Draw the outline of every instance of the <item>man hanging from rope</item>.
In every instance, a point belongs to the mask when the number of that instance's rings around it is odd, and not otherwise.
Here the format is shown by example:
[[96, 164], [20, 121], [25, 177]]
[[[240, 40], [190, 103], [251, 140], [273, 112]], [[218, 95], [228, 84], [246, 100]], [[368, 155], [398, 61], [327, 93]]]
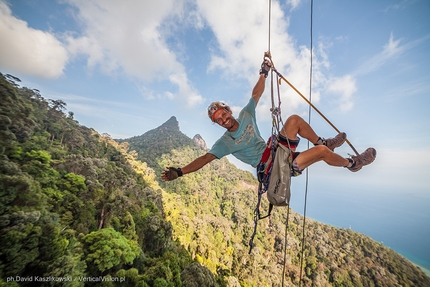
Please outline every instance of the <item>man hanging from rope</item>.
[[[239, 114], [238, 118], [233, 117], [230, 107], [222, 102], [213, 102], [208, 108], [208, 115], [211, 121], [226, 129], [225, 133], [215, 143], [209, 151], [182, 168], [168, 167], [166, 171], [162, 172], [162, 180], [171, 181], [181, 176], [198, 170], [215, 159], [219, 159], [227, 155], [231, 154], [240, 160], [256, 168], [260, 163], [262, 156], [268, 145], [261, 136], [256, 121], [256, 107], [265, 89], [265, 82], [272, 65], [270, 60], [266, 57], [261, 66], [259, 78], [252, 92], [252, 96], [248, 103]], [[289, 146], [292, 152], [292, 163], [290, 172], [292, 176], [300, 175], [305, 168], [321, 160], [332, 166], [348, 168], [351, 172], [356, 172], [364, 166], [373, 162], [376, 156], [376, 149], [369, 148], [361, 154], [346, 158], [334, 153], [334, 149], [342, 145], [346, 139], [346, 133], [340, 133], [333, 138], [326, 139], [318, 136], [306, 121], [297, 115], [292, 115], [287, 120], [281, 130], [278, 139], [280, 144]], [[312, 142], [315, 146], [303, 152], [294, 152], [300, 141], [298, 135]]]

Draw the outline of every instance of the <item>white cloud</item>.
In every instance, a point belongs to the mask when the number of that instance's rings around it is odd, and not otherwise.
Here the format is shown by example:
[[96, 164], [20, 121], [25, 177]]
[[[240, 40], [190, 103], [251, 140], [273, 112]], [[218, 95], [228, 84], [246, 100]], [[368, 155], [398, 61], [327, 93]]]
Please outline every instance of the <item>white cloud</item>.
[[398, 85], [387, 90], [385, 96], [388, 101], [399, 100], [403, 98], [411, 97], [415, 97], [426, 94], [430, 91], [430, 75], [423, 75], [422, 77], [418, 77], [411, 80], [405, 81], [398, 84]]
[[[230, 78], [246, 78], [252, 86], [256, 81], [258, 68], [263, 58], [263, 52], [268, 49], [269, 21], [267, 2], [239, 0], [233, 1], [224, 0], [215, 2], [197, 0], [197, 8], [216, 37], [216, 46], [211, 49], [211, 61], [208, 67], [208, 72], [220, 71]], [[310, 51], [308, 47], [304, 46], [297, 47], [296, 41], [289, 33], [289, 15], [284, 12], [277, 1], [272, 1], [271, 28], [271, 52], [277, 69], [304, 97], [309, 98], [310, 68]], [[321, 42], [313, 54], [313, 80], [312, 103], [318, 103], [324, 91], [334, 92], [340, 95], [339, 105], [342, 110], [352, 109], [352, 95], [355, 90], [354, 80], [351, 76], [339, 77], [330, 76], [328, 72], [330, 68], [330, 63], [326, 52], [331, 46]], [[280, 90], [283, 114], [298, 113], [300, 107], [307, 106], [306, 102], [286, 83], [282, 82]], [[257, 109], [261, 115], [260, 120], [269, 120], [271, 103], [270, 96], [261, 98]], [[291, 1], [287, 3], [294, 9], [299, 5], [301, 1]], [[270, 93], [270, 81], [266, 82], [266, 94]], [[275, 100], [277, 104], [277, 92], [275, 87]]]
[[401, 40], [394, 40], [393, 32], [392, 34], [391, 32], [390, 37], [388, 43], [384, 46], [383, 53], [383, 54], [387, 56], [384, 57], [388, 58], [392, 57], [402, 52], [403, 48], [399, 47]]
[[68, 50], [72, 56], [77, 56], [81, 54], [86, 54], [88, 57], [87, 63], [89, 68], [92, 69], [99, 63], [103, 62], [104, 58], [103, 53], [103, 49], [97, 42], [93, 41], [88, 37], [84, 36], [77, 38], [73, 38], [73, 36], [66, 36], [65, 38], [68, 45]]
[[297, 8], [301, 3], [303, 1], [299, 0], [287, 0], [286, 2], [291, 6], [291, 10], [293, 10]]
[[[101, 71], [109, 75], [123, 72], [133, 79], [145, 82], [170, 79], [178, 88], [178, 92], [175, 96], [184, 99], [189, 106], [202, 102], [202, 98], [195, 90], [187, 78], [184, 67], [176, 58], [176, 53], [168, 48], [167, 39], [172, 30], [181, 23], [173, 24], [172, 19], [178, 20], [183, 12], [184, 1], [163, 0], [159, 1], [93, 1], [71, 0], [68, 2], [78, 8], [76, 18], [83, 27], [83, 35], [76, 37], [70, 33], [67, 38], [70, 51], [77, 56], [84, 54], [88, 56], [88, 66], [93, 69], [99, 67]], [[147, 88], [138, 87], [142, 90], [147, 90]]]
[[415, 1], [404, 0], [398, 3], [390, 4], [383, 10], [387, 13], [391, 10], [403, 10], [409, 5], [414, 3]]
[[[90, 72], [99, 70], [110, 76], [125, 74], [135, 82], [138, 90], [148, 99], [158, 98], [155, 95], [182, 100], [187, 108], [202, 103], [203, 99], [188, 77], [184, 66], [179, 59], [183, 57], [184, 49], [177, 43], [172, 41], [181, 32], [192, 27], [199, 30], [207, 27], [212, 30], [216, 40], [210, 42], [211, 59], [208, 65], [208, 72], [221, 71], [226, 77], [244, 79], [252, 84], [256, 81], [260, 64], [263, 58], [263, 52], [268, 49], [268, 6], [266, 1], [228, 0], [213, 1], [195, 0], [127, 1], [103, 0], [90, 1], [79, 0], [66, 0], [69, 4], [75, 7], [75, 18], [82, 32], [70, 31], [63, 35], [69, 54], [77, 58], [87, 56], [87, 65]], [[273, 1], [271, 20], [271, 51], [277, 68], [305, 97], [309, 95], [310, 50], [304, 46], [297, 47], [295, 40], [289, 33], [289, 17], [281, 8], [280, 3]], [[317, 103], [323, 90], [329, 87], [329, 91], [341, 93], [340, 104], [343, 110], [350, 109], [353, 90], [347, 86], [354, 81], [345, 77], [326, 76], [331, 64], [325, 51], [331, 46], [319, 45], [313, 57], [313, 102]], [[284, 110], [288, 114], [295, 112], [301, 106], [308, 105], [284, 82], [280, 88]], [[45, 35], [45, 41], [34, 41], [42, 48], [50, 48], [48, 39], [66, 55], [62, 62], [56, 56], [57, 64], [61, 64], [59, 76], [67, 61], [67, 53], [61, 43], [53, 35], [40, 31], [36, 31]], [[157, 81], [168, 81], [177, 89], [157, 93], [151, 90], [149, 83]], [[270, 115], [266, 112], [271, 104], [270, 97], [263, 97], [257, 109], [264, 110], [264, 116], [267, 121]], [[301, 1], [291, 1], [287, 3], [293, 9], [299, 6]], [[26, 23], [13, 18], [29, 31], [35, 31], [27, 27]], [[387, 48], [395, 49], [397, 43], [393, 41]], [[42, 71], [39, 64], [34, 64], [35, 70]], [[4, 3], [2, 8], [7, 10], [10, 16], [10, 11]], [[51, 48], [48, 55], [56, 55]], [[54, 70], [55, 65], [45, 65]], [[29, 68], [33, 65], [18, 65]]]
[[188, 107], [192, 107], [197, 104], [202, 102], [202, 98], [201, 97], [198, 93], [190, 84], [187, 78], [185, 73], [175, 73], [177, 74], [173, 74], [169, 77], [171, 82], [176, 84], [179, 88], [179, 94], [186, 95], [188, 102], [187, 100], [187, 105]]
[[398, 57], [407, 51], [430, 39], [430, 35], [429, 34], [416, 40], [408, 42], [402, 45], [401, 42], [406, 40], [402, 39], [395, 40], [393, 33], [391, 33], [388, 42], [384, 46], [382, 51], [374, 56], [368, 60], [354, 72], [355, 76], [365, 75], [375, 71], [387, 63]]
[[355, 79], [351, 75], [347, 75], [340, 78], [334, 78], [329, 81], [327, 91], [340, 95], [340, 107], [341, 111], [346, 112], [352, 109], [353, 104], [352, 97], [353, 93], [357, 90]]
[[[268, 30], [269, 22], [267, 1], [247, 1], [243, 0], [233, 1], [226, 0], [214, 2], [197, 0], [198, 10], [216, 37], [216, 46], [211, 49], [211, 61], [208, 67], [208, 72], [220, 71], [230, 78], [238, 78], [247, 79], [252, 86], [257, 80], [259, 67], [263, 59], [263, 53], [268, 50]], [[287, 34], [288, 22], [287, 16], [283, 12], [278, 2], [274, 1], [272, 5], [271, 34], [271, 52], [277, 68], [281, 72], [288, 71], [287, 76], [291, 76], [294, 82], [301, 84], [309, 80], [303, 80], [302, 75], [306, 79], [306, 71], [303, 70], [304, 58], [295, 51], [294, 40]], [[288, 107], [297, 107], [301, 100], [291, 93], [291, 89], [284, 84], [281, 86], [283, 101], [288, 102]], [[271, 102], [269, 97], [264, 97], [259, 101], [258, 110], [262, 112], [262, 119], [268, 120], [270, 116], [268, 112]], [[268, 80], [266, 85], [270, 85]], [[266, 93], [270, 89], [266, 88]]]
[[240, 75], [244, 73], [248, 75], [251, 70], [255, 70], [256, 62], [256, 55], [261, 55], [262, 60], [264, 50], [267, 50], [267, 26], [264, 24], [267, 23], [267, 3], [263, 1], [235, 1], [223, 0], [214, 2], [202, 0], [197, 0], [197, 8], [199, 12], [206, 21], [207, 25], [211, 28], [216, 38], [218, 46], [213, 50], [212, 59], [209, 67], [209, 71], [220, 69], [226, 72], [229, 76]]
[[53, 34], [28, 27], [26, 22], [18, 19], [13, 16], [9, 7], [2, 1], [0, 1], [0, 37], [1, 41], [0, 50], [0, 67], [4, 70], [8, 70], [12, 73], [20, 73], [45, 78], [56, 78], [62, 75], [66, 64], [68, 60], [68, 53], [61, 43]]

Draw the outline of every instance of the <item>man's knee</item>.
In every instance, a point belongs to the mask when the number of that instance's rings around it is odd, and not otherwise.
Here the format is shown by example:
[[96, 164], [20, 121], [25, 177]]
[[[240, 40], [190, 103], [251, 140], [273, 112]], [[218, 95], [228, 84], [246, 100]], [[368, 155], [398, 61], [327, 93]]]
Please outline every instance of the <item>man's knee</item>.
[[332, 153], [332, 152], [327, 146], [323, 145], [317, 145], [312, 148], [313, 149], [317, 151], [317, 152], [321, 157], [322, 158], [326, 155], [330, 153]]
[[288, 117], [284, 125], [284, 129], [288, 130], [287, 131], [287, 133], [292, 130], [296, 131], [299, 127], [300, 125], [300, 121], [302, 121], [302, 118], [299, 116], [295, 114], [293, 114]]
[[287, 120], [288, 123], [288, 121], [293, 122], [297, 122], [303, 119], [298, 115], [296, 114], [293, 114], [289, 116]]
[[281, 131], [281, 134], [286, 137], [293, 140], [297, 138], [297, 134], [302, 127], [305, 122], [299, 115], [295, 114], [294, 114], [290, 116], [289, 116], [286, 121]]

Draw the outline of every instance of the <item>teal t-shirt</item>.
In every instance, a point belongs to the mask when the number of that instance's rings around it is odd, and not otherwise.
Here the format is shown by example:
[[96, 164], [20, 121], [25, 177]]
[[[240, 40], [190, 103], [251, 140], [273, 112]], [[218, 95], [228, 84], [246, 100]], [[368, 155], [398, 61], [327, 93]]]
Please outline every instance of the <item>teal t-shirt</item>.
[[255, 167], [259, 164], [261, 157], [266, 146], [266, 143], [261, 136], [256, 123], [256, 116], [255, 111], [256, 105], [255, 101], [252, 97], [249, 102], [242, 110], [236, 120], [239, 122], [239, 126], [237, 130], [233, 132], [226, 131], [221, 138], [216, 141], [209, 152], [214, 155], [219, 159], [227, 155], [231, 154], [243, 162]]

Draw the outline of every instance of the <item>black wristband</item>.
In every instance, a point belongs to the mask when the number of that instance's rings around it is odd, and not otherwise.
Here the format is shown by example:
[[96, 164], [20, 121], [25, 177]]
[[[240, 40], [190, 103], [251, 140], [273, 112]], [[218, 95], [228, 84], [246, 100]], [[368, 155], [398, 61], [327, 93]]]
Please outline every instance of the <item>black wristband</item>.
[[268, 76], [268, 71], [267, 71], [262, 68], [262, 70], [261, 68], [259, 74], [262, 75], [260, 74], [264, 74], [264, 77], [267, 78]]
[[181, 169], [182, 168], [177, 168], [178, 177], [180, 177], [184, 174], [183, 173]]
[[264, 60], [261, 65], [261, 68], [259, 72], [260, 76], [262, 73], [266, 79], [268, 77], [268, 73], [271, 68], [272, 67], [268, 65], [266, 61], [267, 61], [269, 60]]

